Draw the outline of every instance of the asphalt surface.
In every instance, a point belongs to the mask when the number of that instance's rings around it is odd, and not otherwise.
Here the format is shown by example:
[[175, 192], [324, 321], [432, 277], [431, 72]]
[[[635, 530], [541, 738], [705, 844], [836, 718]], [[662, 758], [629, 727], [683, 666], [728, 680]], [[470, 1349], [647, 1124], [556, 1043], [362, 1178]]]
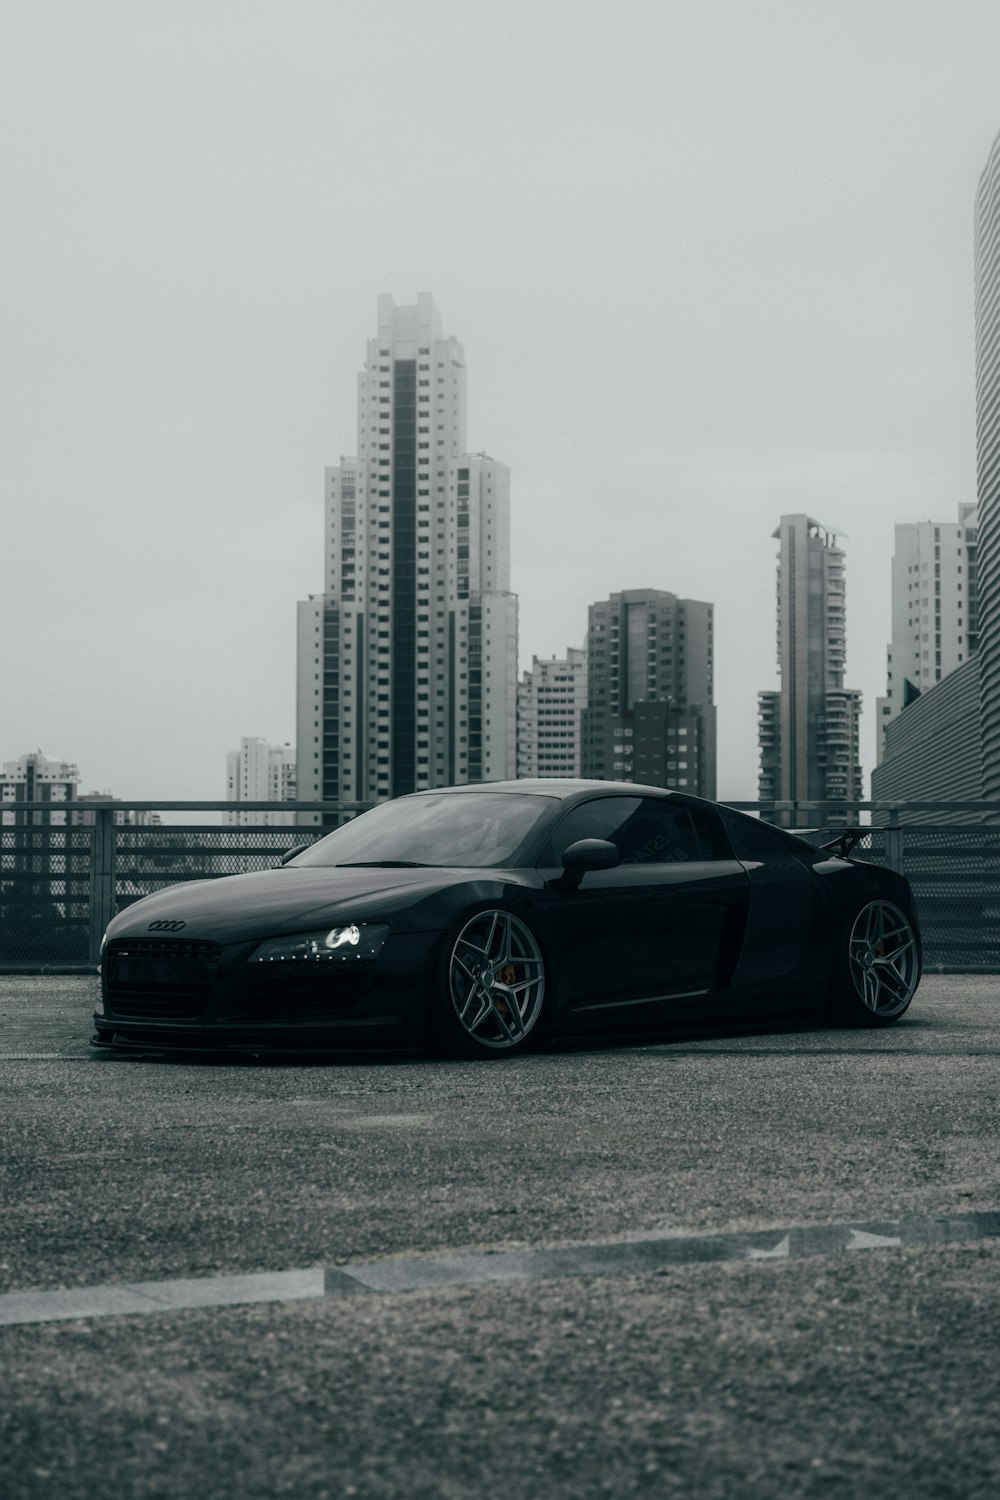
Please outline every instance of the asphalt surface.
[[[637, 1046], [559, 1051], [496, 1063], [449, 1063], [413, 1057], [302, 1063], [116, 1059], [89, 1049], [90, 980], [0, 978], [0, 1309], [28, 1304], [54, 1319], [0, 1326], [0, 1495], [9, 1496], [406, 1497], [746, 1496], [985, 1497], [1000, 1494], [1000, 1162], [1000, 978], [928, 977], [906, 1020], [885, 1032], [793, 1029], [670, 1035]], [[64, 1317], [56, 1293], [98, 1288], [92, 1314]], [[239, 1276], [269, 1285], [267, 1299], [226, 1303]], [[122, 1284], [152, 1288], [141, 1311], [120, 1311]], [[154, 1305], [164, 1284], [195, 1289], [179, 1305]]]

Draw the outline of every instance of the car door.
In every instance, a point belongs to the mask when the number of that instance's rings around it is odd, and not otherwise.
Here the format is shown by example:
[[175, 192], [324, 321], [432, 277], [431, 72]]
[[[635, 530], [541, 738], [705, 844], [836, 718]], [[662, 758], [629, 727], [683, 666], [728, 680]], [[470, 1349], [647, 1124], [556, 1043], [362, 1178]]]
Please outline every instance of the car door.
[[[720, 819], [711, 808], [670, 795], [661, 798], [602, 794], [570, 809], [554, 832], [544, 875], [553, 898], [550, 914], [562, 1012], [621, 1010], [702, 994], [726, 984], [741, 943], [749, 896], [749, 877], [732, 854]], [[623, 862], [613, 870], [588, 872], [576, 890], [568, 889], [561, 875], [562, 851], [579, 838], [603, 838], [617, 846]]]
[[739, 989], [762, 985], [777, 990], [813, 983], [825, 970], [829, 953], [817, 935], [818, 888], [801, 844], [776, 827], [734, 811], [723, 814], [733, 849], [749, 876], [751, 892], [747, 932], [733, 982]]

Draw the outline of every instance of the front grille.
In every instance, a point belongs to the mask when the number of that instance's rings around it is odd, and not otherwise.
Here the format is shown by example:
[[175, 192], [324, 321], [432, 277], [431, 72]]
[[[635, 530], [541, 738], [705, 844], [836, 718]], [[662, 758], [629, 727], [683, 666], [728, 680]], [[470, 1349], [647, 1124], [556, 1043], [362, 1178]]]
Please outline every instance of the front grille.
[[117, 939], [108, 945], [102, 968], [105, 1005], [111, 1015], [139, 1019], [193, 1020], [200, 1017], [221, 958], [221, 946], [216, 943], [165, 939]]
[[271, 1022], [317, 1020], [349, 1010], [368, 993], [376, 962], [360, 960], [348, 963], [282, 964], [246, 964], [240, 968], [228, 996], [220, 1002], [220, 1013], [224, 1011], [226, 1020], [265, 1021]]

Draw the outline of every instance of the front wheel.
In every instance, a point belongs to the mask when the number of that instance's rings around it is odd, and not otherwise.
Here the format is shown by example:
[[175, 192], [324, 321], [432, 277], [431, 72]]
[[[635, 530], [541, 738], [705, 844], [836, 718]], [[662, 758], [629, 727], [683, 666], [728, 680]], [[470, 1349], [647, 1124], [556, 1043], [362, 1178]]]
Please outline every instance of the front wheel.
[[906, 1011], [919, 982], [921, 965], [917, 935], [911, 919], [895, 903], [876, 898], [864, 904], [838, 940], [839, 950], [836, 954], [832, 998], [834, 1006], [846, 1020], [862, 1025], [875, 1026], [891, 1024]]
[[490, 908], [468, 917], [447, 947], [444, 979], [435, 998], [435, 1029], [447, 1049], [469, 1057], [491, 1057], [520, 1051], [541, 1035], [546, 994], [545, 962], [533, 933], [520, 919], [502, 908]]

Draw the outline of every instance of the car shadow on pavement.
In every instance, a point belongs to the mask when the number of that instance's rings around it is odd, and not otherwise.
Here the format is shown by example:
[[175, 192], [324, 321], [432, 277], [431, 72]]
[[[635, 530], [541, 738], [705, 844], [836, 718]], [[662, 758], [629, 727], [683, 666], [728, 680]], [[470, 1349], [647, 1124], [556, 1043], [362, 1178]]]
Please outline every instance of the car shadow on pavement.
[[[764, 1039], [827, 1038], [830, 1045], [821, 1050], [841, 1052], [891, 1052], [898, 1049], [902, 1036], [948, 1029], [945, 1021], [937, 1017], [907, 1016], [890, 1028], [852, 1027], [834, 1023], [825, 1015], [806, 1016], [783, 1013], [742, 1020], [706, 1017], [693, 1024], [689, 1019], [608, 1033], [562, 1037], [520, 1054], [475, 1060], [479, 1066], [496, 1067], [530, 1057], [538, 1059], [547, 1055], [612, 1054], [653, 1048], [666, 1051], [683, 1046]], [[127, 1047], [93, 1047], [92, 1060], [102, 1063], [137, 1063], [210, 1067], [313, 1067], [418, 1066], [450, 1060], [441, 1053], [430, 1049], [397, 1050], [237, 1047], [222, 1049]], [[817, 1047], [807, 1045], [800, 1050], [815, 1051]], [[773, 1049], [754, 1047], [755, 1052]]]

